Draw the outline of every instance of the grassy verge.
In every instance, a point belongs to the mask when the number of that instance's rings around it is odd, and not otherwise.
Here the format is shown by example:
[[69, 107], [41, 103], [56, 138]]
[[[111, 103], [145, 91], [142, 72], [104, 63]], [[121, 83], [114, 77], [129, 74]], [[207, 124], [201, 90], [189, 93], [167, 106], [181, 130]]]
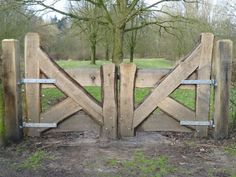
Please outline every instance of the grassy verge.
[[15, 164], [17, 170], [36, 170], [41, 167], [43, 162], [46, 160], [52, 160], [53, 158], [53, 157], [49, 155], [49, 154], [42, 150], [37, 150], [37, 151], [27, 157], [24, 161], [19, 164]]
[[111, 159], [107, 164], [109, 166], [114, 167], [119, 169], [118, 175], [115, 176], [144, 176], [157, 177], [161, 177], [166, 175], [174, 171], [173, 167], [169, 165], [168, 159], [166, 156], [146, 157], [142, 151], [137, 151], [139, 152], [134, 153], [132, 160], [119, 161], [115, 159]]

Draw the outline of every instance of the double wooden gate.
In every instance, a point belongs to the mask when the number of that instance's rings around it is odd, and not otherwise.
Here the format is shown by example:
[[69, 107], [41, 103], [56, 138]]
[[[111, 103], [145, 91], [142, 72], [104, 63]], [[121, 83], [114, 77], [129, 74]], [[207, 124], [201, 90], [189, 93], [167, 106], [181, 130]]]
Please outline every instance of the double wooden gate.
[[[84, 126], [93, 127], [86, 124], [95, 124], [102, 136], [113, 138], [129, 136], [134, 136], [136, 131], [179, 131], [183, 132], [196, 131], [197, 135], [202, 137], [207, 136], [209, 126], [215, 127], [215, 134], [217, 138], [222, 138], [226, 137], [228, 132], [227, 127], [229, 90], [231, 70], [232, 50], [232, 42], [227, 40], [219, 41], [215, 43], [213, 34], [207, 33], [202, 34], [199, 44], [195, 48], [188, 56], [183, 59], [171, 70], [138, 70], [135, 64], [126, 64], [124, 63], [119, 66], [119, 73], [114, 64], [107, 64], [102, 66], [100, 71], [94, 70], [66, 71], [62, 69], [52, 60], [48, 56], [40, 47], [40, 42], [38, 34], [34, 33], [28, 33], [25, 39], [25, 79], [20, 79], [19, 74], [16, 67], [19, 62], [18, 54], [15, 50], [17, 41], [7, 40], [3, 41], [3, 61], [5, 61], [4, 68], [10, 68], [10, 70], [5, 69], [4, 73], [10, 76], [5, 78], [5, 86], [11, 87], [20, 82], [25, 84], [26, 112], [26, 118], [22, 121], [21, 117], [20, 106], [19, 87], [15, 86], [12, 93], [7, 90], [5, 95], [6, 99], [11, 93], [15, 96], [12, 101], [15, 102], [14, 114], [9, 114], [6, 110], [6, 137], [21, 137], [21, 129], [17, 127], [27, 128], [27, 134], [31, 136], [36, 136], [43, 132], [47, 131], [56, 125], [62, 125], [71, 116], [82, 110], [89, 115], [86, 119], [92, 119], [92, 122], [85, 122], [79, 119], [66, 126], [69, 131], [71, 126], [77, 124]], [[68, 97], [42, 113], [41, 111], [40, 92], [42, 83], [52, 83]], [[191, 110], [171, 97], [170, 94], [185, 84], [190, 85], [196, 92], [196, 106], [195, 110]], [[151, 87], [153, 91], [137, 106], [135, 106], [134, 99], [135, 88], [143, 88], [145, 87]], [[100, 103], [84, 89], [84, 86], [102, 86], [102, 100]], [[211, 89], [213, 86], [215, 89], [215, 109], [214, 120], [209, 120]], [[160, 113], [152, 114], [156, 108], [160, 108]], [[14, 126], [16, 130], [12, 131], [12, 125], [9, 127], [8, 119]], [[6, 102], [6, 106], [10, 104]]]

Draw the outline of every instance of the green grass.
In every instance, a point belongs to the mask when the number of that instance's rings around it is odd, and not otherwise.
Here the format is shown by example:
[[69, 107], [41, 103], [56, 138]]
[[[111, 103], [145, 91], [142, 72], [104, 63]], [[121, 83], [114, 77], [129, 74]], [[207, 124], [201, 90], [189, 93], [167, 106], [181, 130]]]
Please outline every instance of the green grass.
[[113, 167], [118, 168], [118, 176], [128, 176], [147, 177], [145, 176], [152, 177], [161, 177], [166, 175], [174, 171], [173, 167], [169, 165], [168, 158], [165, 156], [159, 156], [151, 157], [145, 156], [143, 152], [142, 151], [138, 151], [134, 153], [132, 160], [129, 160], [119, 161], [115, 159], [112, 159], [107, 162], [107, 165]]
[[[61, 66], [61, 67], [65, 69], [80, 68], [99, 68], [102, 64], [111, 63], [111, 61], [99, 60], [96, 61], [96, 65], [92, 65], [91, 66], [90, 61], [85, 61], [69, 60], [60, 60], [56, 62]], [[172, 65], [171, 61], [165, 59], [159, 58], [157, 59], [134, 59], [134, 63], [140, 68], [171, 68], [172, 66]], [[125, 59], [124, 62], [127, 63], [130, 61], [127, 59]]]
[[29, 157], [19, 164], [16, 164], [16, 168], [19, 170], [36, 170], [41, 167], [41, 166], [43, 162], [43, 161], [53, 159], [53, 157], [49, 155], [44, 151], [43, 150], [39, 150], [37, 151], [29, 156]]

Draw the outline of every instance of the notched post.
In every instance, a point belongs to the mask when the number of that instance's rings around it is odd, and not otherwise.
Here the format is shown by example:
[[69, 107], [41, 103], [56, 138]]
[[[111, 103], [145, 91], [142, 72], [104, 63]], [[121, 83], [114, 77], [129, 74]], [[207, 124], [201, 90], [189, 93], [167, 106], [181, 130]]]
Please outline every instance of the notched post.
[[133, 120], [134, 118], [134, 99], [135, 81], [136, 69], [136, 65], [131, 63], [123, 63], [121, 64], [120, 65], [120, 92], [119, 99], [120, 97], [119, 104], [119, 129], [121, 137], [127, 137], [134, 136]]
[[101, 132], [101, 136], [105, 138], [116, 139], [117, 137], [117, 113], [118, 115], [117, 106], [117, 72], [115, 64], [106, 64], [101, 67], [102, 91], [103, 109], [103, 124]]

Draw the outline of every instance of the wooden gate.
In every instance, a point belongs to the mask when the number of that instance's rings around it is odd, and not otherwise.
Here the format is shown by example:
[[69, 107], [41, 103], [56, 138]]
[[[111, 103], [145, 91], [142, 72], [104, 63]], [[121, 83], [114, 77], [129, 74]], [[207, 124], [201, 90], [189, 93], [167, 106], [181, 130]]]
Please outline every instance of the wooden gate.
[[[227, 130], [229, 90], [231, 71], [232, 49], [232, 42], [228, 40], [222, 40], [215, 43], [213, 34], [207, 33], [202, 34], [199, 43], [191, 53], [177, 64], [176, 67], [170, 70], [152, 70], [138, 69], [135, 64], [130, 64], [124, 63], [119, 66], [119, 74], [114, 64], [107, 64], [102, 66], [100, 70], [78, 70], [74, 71], [62, 69], [52, 60], [48, 56], [41, 48], [38, 34], [34, 33], [28, 33], [25, 39], [25, 79], [21, 79], [21, 83], [25, 83], [26, 113], [25, 123], [19, 123], [19, 118], [13, 115], [10, 116], [13, 121], [18, 122], [16, 126], [20, 126], [28, 129], [27, 134], [31, 136], [37, 136], [53, 127], [63, 124], [72, 115], [82, 110], [89, 115], [86, 120], [91, 118], [92, 122], [84, 122], [80, 120], [73, 122], [73, 124], [87, 126], [92, 129], [88, 124], [96, 124], [100, 133], [103, 137], [113, 138], [129, 136], [134, 136], [136, 131], [172, 131], [189, 132], [196, 131], [197, 135], [201, 137], [207, 136], [209, 126], [215, 127], [215, 132], [216, 138], [222, 138], [227, 137], [228, 130]], [[68, 97], [42, 113], [40, 103], [40, 95], [41, 86], [46, 83], [52, 83]], [[196, 91], [196, 107], [194, 111], [186, 107], [182, 104], [170, 97], [170, 94], [187, 84]], [[13, 61], [12, 65], [5, 65], [4, 68], [10, 68], [15, 71], [17, 63], [19, 63], [18, 54], [14, 49], [17, 41], [3, 41], [3, 61], [9, 60]], [[141, 104], [135, 107], [134, 98], [135, 88], [144, 88], [147, 87], [152, 88], [151, 93], [145, 98]], [[99, 102], [84, 89], [84, 86], [102, 86], [102, 101]], [[215, 110], [214, 121], [209, 119], [211, 90], [213, 86], [215, 89]], [[9, 138], [13, 134], [19, 134], [20, 130], [17, 132], [11, 132], [10, 130], [5, 132]], [[159, 107], [161, 111], [157, 114], [151, 114]], [[10, 98], [19, 105], [19, 96], [18, 99]], [[9, 75], [15, 75], [19, 76], [19, 73], [14, 72]], [[17, 115], [20, 114], [18, 107], [15, 111]], [[19, 79], [13, 79], [16, 81], [13, 85], [18, 83]], [[9, 74], [9, 70], [5, 69], [5, 73]], [[17, 96], [19, 90], [13, 92]], [[8, 79], [4, 85], [9, 85]], [[70, 130], [70, 124], [66, 129]]]

